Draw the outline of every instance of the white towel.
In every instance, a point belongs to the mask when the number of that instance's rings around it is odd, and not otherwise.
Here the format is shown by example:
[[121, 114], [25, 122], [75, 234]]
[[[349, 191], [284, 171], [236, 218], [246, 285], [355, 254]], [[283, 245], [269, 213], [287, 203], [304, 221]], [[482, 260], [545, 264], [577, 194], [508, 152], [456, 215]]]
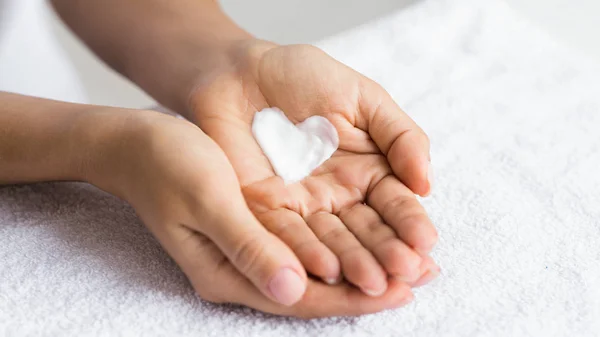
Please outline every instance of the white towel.
[[416, 291], [416, 301], [404, 308], [356, 318], [337, 318], [308, 321], [276, 317], [233, 306], [210, 305], [198, 299], [179, 270], [142, 225], [128, 205], [85, 184], [57, 183], [0, 188], [0, 335], [13, 336], [157, 335], [190, 336], [587, 336], [600, 335], [600, 155], [600, 67], [556, 43], [496, 0], [431, 0], [319, 43], [326, 51], [383, 84], [430, 135], [437, 182], [433, 196], [423, 201], [442, 237], [434, 255], [442, 267], [442, 276], [431, 284]]

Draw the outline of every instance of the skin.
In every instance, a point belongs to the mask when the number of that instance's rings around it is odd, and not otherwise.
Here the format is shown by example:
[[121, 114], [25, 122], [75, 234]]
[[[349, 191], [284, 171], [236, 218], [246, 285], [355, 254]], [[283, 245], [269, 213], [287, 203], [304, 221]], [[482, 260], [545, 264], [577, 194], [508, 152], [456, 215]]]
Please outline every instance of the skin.
[[[207, 301], [238, 303], [271, 313], [309, 318], [336, 315], [358, 315], [400, 306], [413, 299], [408, 285], [393, 281], [384, 295], [376, 298], [367, 296], [348, 284], [331, 286], [309, 279], [307, 289], [301, 300], [290, 306], [279, 304], [265, 296], [234, 264], [229, 250], [218, 248], [231, 240], [241, 240], [230, 247], [240, 247], [247, 237], [241, 234], [232, 238], [228, 232], [246, 230], [264, 243], [279, 241], [266, 230], [247, 207], [233, 168], [217, 144], [192, 123], [151, 111], [123, 109], [66, 103], [0, 92], [0, 159], [0, 184], [28, 183], [42, 181], [86, 181], [129, 202], [151, 231], [188, 276], [194, 289]], [[293, 255], [290, 249], [282, 243], [279, 253]], [[236, 212], [221, 212], [228, 208]]]
[[[427, 257], [437, 239], [436, 231], [412, 191], [427, 195], [432, 187], [427, 175], [429, 142], [425, 134], [393, 101], [381, 87], [311, 46], [279, 46], [260, 41], [252, 41], [242, 47], [237, 63], [222, 71], [214, 81], [201, 83], [193, 92], [191, 107], [196, 123], [222, 147], [236, 170], [247, 202], [260, 221], [294, 250], [299, 259], [310, 273], [332, 283], [344, 278], [370, 295], [377, 296], [386, 291], [388, 275], [408, 283], [415, 283], [426, 271], [439, 272]], [[326, 163], [301, 182], [287, 186], [274, 173], [267, 159], [253, 139], [250, 126], [254, 112], [270, 106], [281, 107], [293, 122], [299, 122], [315, 114], [328, 118], [340, 132], [340, 148]]]
[[[66, 23], [107, 63], [144, 89], [162, 104], [186, 116], [192, 123], [152, 112], [76, 105], [2, 94], [0, 101], [10, 103], [1, 109], [0, 153], [9, 158], [7, 167], [0, 171], [0, 182], [9, 183], [48, 180], [85, 180], [128, 201], [168, 252], [182, 268], [201, 297], [209, 301], [239, 303], [273, 314], [306, 317], [358, 315], [401, 306], [413, 299], [410, 287], [424, 284], [439, 275], [439, 268], [428, 255], [437, 240], [437, 233], [414, 194], [428, 195], [432, 187], [428, 138], [380, 86], [311, 46], [280, 46], [254, 38], [231, 22], [214, 1], [182, 0], [174, 4], [161, 0], [103, 1], [54, 0], [53, 5]], [[340, 137], [340, 148], [333, 157], [302, 182], [286, 186], [274, 173], [249, 131], [254, 112], [268, 106], [280, 106], [294, 123], [316, 114], [326, 117], [335, 125]]]

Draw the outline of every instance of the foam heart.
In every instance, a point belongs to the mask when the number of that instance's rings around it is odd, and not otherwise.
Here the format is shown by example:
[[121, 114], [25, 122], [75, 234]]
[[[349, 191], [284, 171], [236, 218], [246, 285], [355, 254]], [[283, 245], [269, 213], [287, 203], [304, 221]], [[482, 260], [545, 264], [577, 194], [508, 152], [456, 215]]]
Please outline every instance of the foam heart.
[[331, 157], [338, 147], [339, 141], [336, 129], [326, 118], [319, 116], [313, 116], [296, 125], [291, 122], [279, 108], [266, 108], [256, 113], [253, 120], [252, 129], [253, 135], [271, 164], [276, 174], [282, 178], [286, 184], [299, 181], [306, 177], [315, 169]]

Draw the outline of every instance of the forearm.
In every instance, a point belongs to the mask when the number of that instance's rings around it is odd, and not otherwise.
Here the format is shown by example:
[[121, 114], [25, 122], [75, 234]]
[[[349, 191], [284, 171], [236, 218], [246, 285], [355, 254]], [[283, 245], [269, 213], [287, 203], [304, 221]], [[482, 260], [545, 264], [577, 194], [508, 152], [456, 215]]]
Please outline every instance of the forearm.
[[103, 127], [94, 126], [95, 123], [86, 112], [93, 108], [85, 105], [67, 103], [7, 93], [0, 92], [0, 184], [20, 183], [59, 180], [86, 180], [86, 167], [92, 160], [94, 152], [94, 143], [99, 141], [105, 135]]
[[100, 57], [113, 68], [137, 84], [161, 103], [180, 112], [185, 113], [186, 96], [196, 84], [190, 74], [190, 65], [200, 72], [209, 71], [227, 58], [228, 48], [236, 42], [253, 38], [234, 23], [224, 14], [215, 0], [180, 0], [176, 1], [160, 0], [53, 0], [54, 8], [71, 29]]

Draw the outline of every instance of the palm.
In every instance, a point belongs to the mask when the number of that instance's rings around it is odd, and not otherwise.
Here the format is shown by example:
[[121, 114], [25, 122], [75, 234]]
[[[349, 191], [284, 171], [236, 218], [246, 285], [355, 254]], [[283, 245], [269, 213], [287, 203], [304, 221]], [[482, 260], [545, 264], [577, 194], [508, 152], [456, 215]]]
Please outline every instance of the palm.
[[[288, 244], [294, 250], [309, 272], [328, 280], [337, 278], [341, 271], [354, 284], [372, 292], [379, 292], [386, 273], [407, 276], [414, 281], [416, 254], [402, 240], [389, 240], [404, 230], [394, 230], [383, 223], [389, 222], [390, 214], [402, 216], [398, 206], [404, 203], [414, 215], [417, 206], [403, 202], [414, 198], [411, 192], [394, 176], [388, 160], [366, 131], [369, 117], [377, 108], [383, 97], [381, 93], [364, 87], [370, 83], [365, 78], [313, 48], [300, 46], [291, 46], [272, 49], [234, 69], [219, 74], [214, 81], [198, 90], [195, 99], [199, 126], [222, 147], [236, 171], [248, 205], [265, 226]], [[340, 145], [332, 157], [301, 182], [287, 186], [274, 172], [252, 135], [250, 127], [254, 113], [269, 106], [280, 107], [292, 122], [297, 123], [313, 115], [325, 116], [334, 124], [339, 133]], [[385, 239], [390, 248], [383, 252], [371, 238], [364, 237], [365, 225], [371, 226], [366, 231], [376, 230], [380, 241]], [[360, 99], [368, 93], [371, 100]], [[398, 188], [395, 192], [390, 192], [390, 187]]]

